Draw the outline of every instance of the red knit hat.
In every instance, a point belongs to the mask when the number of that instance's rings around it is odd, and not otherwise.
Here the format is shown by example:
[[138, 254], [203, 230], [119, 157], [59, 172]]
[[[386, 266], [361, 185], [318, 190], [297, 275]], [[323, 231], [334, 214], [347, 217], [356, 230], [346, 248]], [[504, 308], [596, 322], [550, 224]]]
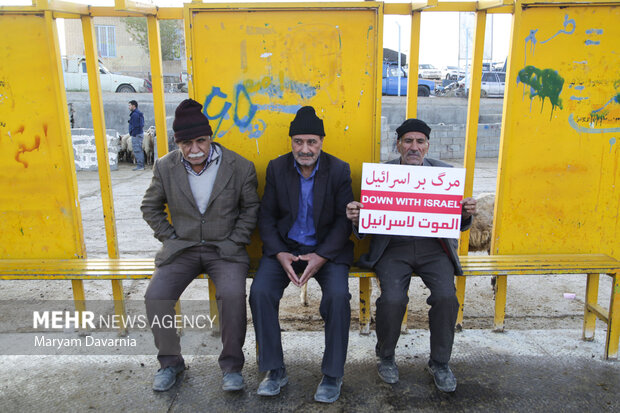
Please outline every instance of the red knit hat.
[[207, 118], [202, 112], [202, 105], [194, 100], [190, 99], [186, 99], [179, 104], [175, 111], [175, 118], [172, 127], [175, 133], [175, 142], [180, 142], [186, 140], [191, 140], [203, 136], [212, 136], [213, 133]]

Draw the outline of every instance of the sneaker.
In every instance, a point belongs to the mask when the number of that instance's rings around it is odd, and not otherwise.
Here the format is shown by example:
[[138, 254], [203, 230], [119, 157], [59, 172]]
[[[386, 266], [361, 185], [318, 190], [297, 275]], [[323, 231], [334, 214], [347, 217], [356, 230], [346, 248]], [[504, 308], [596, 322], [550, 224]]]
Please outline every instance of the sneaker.
[[185, 370], [185, 365], [183, 363], [176, 366], [171, 366], [164, 368], [160, 368], [155, 375], [152, 388], [156, 391], [161, 392], [169, 390], [175, 383], [178, 375]]
[[239, 372], [227, 372], [229, 373], [224, 373], [222, 382], [223, 382], [222, 386], [222, 390], [227, 391], [238, 391], [244, 389], [244, 380], [242, 374]]
[[316, 392], [314, 396], [315, 401], [325, 403], [332, 403], [339, 399], [341, 387], [343, 382], [342, 376], [337, 378], [324, 375], [322, 379], [317, 388]]
[[141, 166], [137, 166], [131, 170], [134, 171], [140, 171], [145, 169], [144, 166], [140, 167]]
[[395, 362], [394, 358], [387, 358], [385, 359], [379, 359], [377, 364], [378, 372], [379, 377], [385, 382], [389, 384], [396, 384], [399, 380], [399, 373], [398, 368]]
[[457, 381], [448, 364], [449, 363], [439, 363], [432, 360], [429, 360], [427, 367], [427, 371], [433, 376], [435, 385], [440, 391], [447, 392], [454, 392], [456, 389]]
[[257, 394], [261, 396], [274, 396], [280, 393], [281, 388], [287, 384], [289, 380], [284, 367], [282, 367], [277, 369], [271, 370], [267, 373], [265, 377], [258, 387]]

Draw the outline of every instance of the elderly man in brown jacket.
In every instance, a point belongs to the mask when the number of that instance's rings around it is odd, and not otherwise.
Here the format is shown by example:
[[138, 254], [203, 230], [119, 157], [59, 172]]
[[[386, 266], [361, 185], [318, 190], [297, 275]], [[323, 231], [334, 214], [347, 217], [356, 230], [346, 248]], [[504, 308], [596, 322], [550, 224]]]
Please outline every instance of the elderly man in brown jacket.
[[157, 161], [154, 166], [152, 181], [143, 199], [141, 207], [144, 219], [154, 231], [154, 236], [164, 244], [155, 257], [156, 270], [145, 293], [146, 309], [158, 351], [158, 357], [161, 367], [155, 376], [153, 390], [166, 391], [174, 385], [177, 375], [185, 369], [178, 335], [174, 326], [166, 326], [156, 321], [174, 317], [174, 305], [188, 285], [201, 273], [207, 273], [216, 286], [216, 297], [221, 320], [223, 348], [218, 362], [223, 373], [223, 391], [241, 390], [245, 385], [241, 373], [244, 362], [243, 347], [246, 331], [246, 280], [249, 264], [249, 258], [245, 248], [256, 225], [259, 202], [256, 173], [253, 163], [218, 144], [211, 141], [212, 130], [200, 104], [188, 98], [177, 107], [173, 127], [178, 148]]

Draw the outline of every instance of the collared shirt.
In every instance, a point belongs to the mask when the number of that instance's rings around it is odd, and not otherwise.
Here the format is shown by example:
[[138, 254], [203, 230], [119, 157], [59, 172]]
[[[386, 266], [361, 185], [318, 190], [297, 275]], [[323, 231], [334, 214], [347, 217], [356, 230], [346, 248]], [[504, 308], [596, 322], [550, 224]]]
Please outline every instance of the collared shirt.
[[294, 166], [298, 173], [300, 178], [300, 184], [299, 205], [297, 217], [293, 225], [288, 233], [288, 238], [297, 242], [302, 245], [313, 246], [317, 244], [313, 213], [313, 194], [314, 178], [319, 166], [318, 159], [310, 177], [305, 178], [298, 166], [296, 161], [294, 161]]
[[191, 168], [191, 164], [182, 157], [182, 162], [186, 169], [189, 183], [195, 202], [201, 214], [205, 214], [208, 205], [217, 174], [219, 169], [222, 151], [216, 145], [212, 144], [207, 160], [202, 170], [197, 173]]
[[216, 164], [219, 163], [220, 155], [219, 151], [215, 145], [211, 144], [209, 153], [206, 161], [204, 166], [200, 172], [195, 172], [192, 167], [191, 163], [182, 156], [182, 160], [183, 164], [188, 172], [189, 173], [195, 176], [199, 176], [203, 174], [207, 168], [211, 165], [214, 160]]

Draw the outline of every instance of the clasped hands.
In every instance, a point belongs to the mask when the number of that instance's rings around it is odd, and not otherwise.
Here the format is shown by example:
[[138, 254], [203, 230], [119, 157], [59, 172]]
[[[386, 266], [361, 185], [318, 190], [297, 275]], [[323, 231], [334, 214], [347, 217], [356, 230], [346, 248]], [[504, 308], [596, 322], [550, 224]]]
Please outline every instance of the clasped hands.
[[[287, 252], [280, 252], [276, 256], [281, 265], [291, 282], [298, 287], [302, 287], [308, 280], [316, 274], [327, 261], [327, 259], [315, 253], [310, 253], [297, 256]], [[301, 261], [307, 261], [307, 265], [303, 273], [298, 277], [293, 268], [291, 263]]]

